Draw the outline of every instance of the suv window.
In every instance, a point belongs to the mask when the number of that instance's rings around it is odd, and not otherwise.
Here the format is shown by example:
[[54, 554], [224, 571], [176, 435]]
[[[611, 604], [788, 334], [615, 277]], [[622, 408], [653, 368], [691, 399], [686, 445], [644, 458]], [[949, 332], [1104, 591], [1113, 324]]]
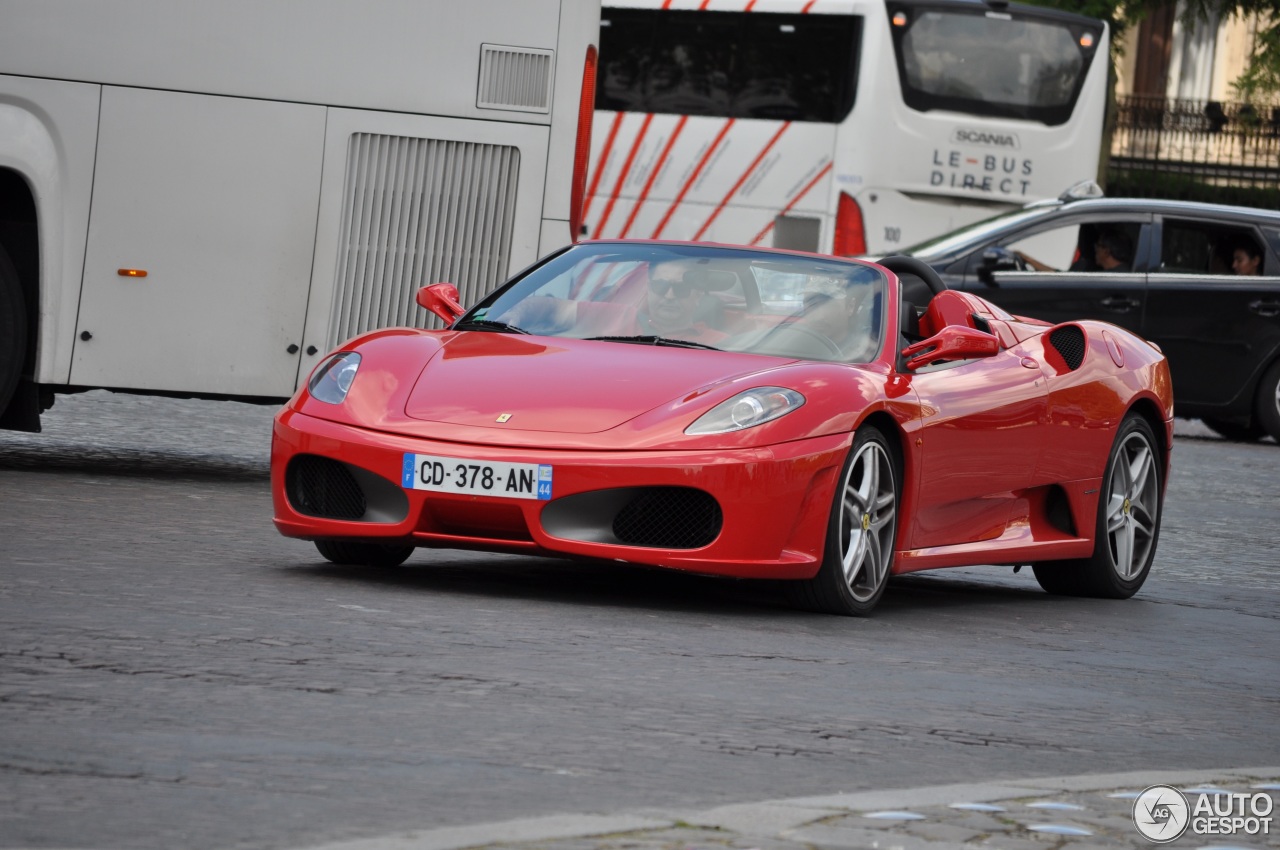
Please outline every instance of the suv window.
[[[1108, 221], [1076, 223], [1039, 231], [1011, 242], [1006, 247], [1022, 256], [1032, 270], [1043, 271], [1127, 272], [1132, 270], [1141, 231], [1141, 223]], [[1098, 261], [1103, 256], [1098, 249], [1101, 243], [1120, 265], [1110, 269], [1104, 268]]]
[[1232, 259], [1236, 248], [1247, 247], [1256, 255], [1263, 255], [1262, 246], [1253, 229], [1249, 227], [1187, 220], [1165, 219], [1162, 232], [1161, 271], [1169, 273], [1232, 275]]

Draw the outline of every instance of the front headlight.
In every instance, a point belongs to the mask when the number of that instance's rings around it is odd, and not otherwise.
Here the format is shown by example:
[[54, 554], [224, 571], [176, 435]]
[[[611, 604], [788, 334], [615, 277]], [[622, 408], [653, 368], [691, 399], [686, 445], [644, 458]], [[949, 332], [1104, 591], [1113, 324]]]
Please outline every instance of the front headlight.
[[335, 405], [343, 402], [356, 376], [362, 356], [354, 352], [339, 352], [329, 357], [316, 368], [308, 382], [308, 391], [313, 398], [319, 401]]
[[753, 427], [776, 419], [801, 407], [805, 402], [804, 397], [796, 391], [777, 387], [760, 387], [743, 392], [714, 407], [685, 429], [686, 435], [703, 435], [725, 433]]

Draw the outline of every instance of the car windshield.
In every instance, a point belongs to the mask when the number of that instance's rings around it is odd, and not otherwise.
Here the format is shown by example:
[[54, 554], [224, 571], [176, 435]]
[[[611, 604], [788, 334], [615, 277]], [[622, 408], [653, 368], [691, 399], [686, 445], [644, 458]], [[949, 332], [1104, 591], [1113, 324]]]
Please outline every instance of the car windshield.
[[1030, 207], [1004, 212], [903, 249], [901, 253], [928, 261], [946, 257], [992, 240], [1010, 228], [1045, 217], [1061, 208], [1055, 205]]
[[876, 357], [882, 346], [888, 279], [880, 269], [867, 263], [724, 247], [646, 243], [604, 242], [580, 244], [547, 259], [477, 305], [454, 325], [454, 329], [592, 339], [616, 343], [720, 350], [835, 362], [866, 362]]

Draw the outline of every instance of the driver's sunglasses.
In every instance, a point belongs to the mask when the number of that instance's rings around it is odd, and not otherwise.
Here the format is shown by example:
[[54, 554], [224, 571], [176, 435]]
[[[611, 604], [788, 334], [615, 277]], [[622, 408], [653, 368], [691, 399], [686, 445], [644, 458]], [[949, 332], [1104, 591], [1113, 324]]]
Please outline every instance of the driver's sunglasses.
[[650, 291], [662, 298], [670, 290], [675, 298], [680, 299], [688, 297], [692, 290], [692, 284], [683, 281], [677, 282], [665, 280], [650, 280], [648, 284]]

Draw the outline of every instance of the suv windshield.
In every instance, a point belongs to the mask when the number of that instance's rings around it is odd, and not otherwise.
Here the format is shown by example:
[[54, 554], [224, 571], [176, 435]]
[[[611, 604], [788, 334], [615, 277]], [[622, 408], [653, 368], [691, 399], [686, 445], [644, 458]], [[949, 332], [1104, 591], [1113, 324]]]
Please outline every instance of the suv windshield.
[[985, 243], [1014, 226], [1039, 219], [1051, 214], [1062, 207], [1056, 205], [1039, 205], [1003, 213], [906, 248], [899, 252], [930, 262], [965, 250], [974, 245]]
[[1102, 34], [1103, 23], [1084, 18], [1012, 8], [998, 11], [982, 6], [975, 9], [946, 5], [888, 4], [903, 96], [908, 106], [921, 112], [941, 109], [974, 115], [1015, 117], [1039, 121], [1050, 126], [1063, 124], [1069, 119]]

